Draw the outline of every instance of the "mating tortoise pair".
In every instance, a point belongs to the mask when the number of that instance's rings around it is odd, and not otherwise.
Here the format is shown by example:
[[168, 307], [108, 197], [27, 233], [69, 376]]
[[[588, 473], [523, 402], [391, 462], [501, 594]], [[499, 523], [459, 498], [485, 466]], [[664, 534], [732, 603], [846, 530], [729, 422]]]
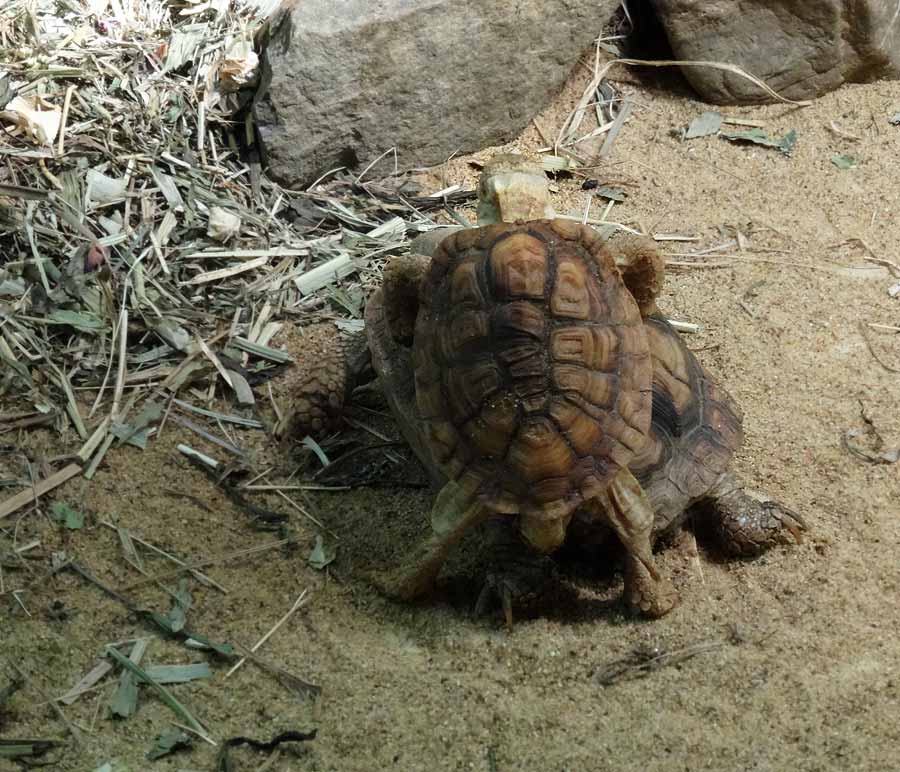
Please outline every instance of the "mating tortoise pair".
[[[742, 439], [741, 414], [727, 394], [713, 381], [655, 305], [663, 281], [663, 263], [651, 240], [623, 239], [611, 250], [591, 228], [552, 216], [546, 177], [540, 167], [517, 156], [498, 156], [485, 166], [479, 186], [479, 226], [421, 239], [413, 251], [434, 253], [392, 259], [385, 268], [383, 286], [368, 300], [365, 331], [372, 365], [406, 439], [441, 488], [432, 510], [432, 531], [403, 564], [377, 581], [387, 593], [408, 600], [428, 593], [452, 547], [472, 528], [494, 515], [507, 515], [531, 549], [546, 555], [560, 547], [568, 533], [612, 529], [626, 548], [625, 598], [632, 607], [652, 617], [667, 613], [677, 601], [675, 591], [654, 565], [653, 542], [683, 524], [689, 507], [703, 501], [724, 547], [730, 554], [753, 555], [782, 539], [786, 532], [799, 539], [802, 520], [777, 503], [747, 493], [727, 468]], [[322, 427], [340, 408], [358, 370], [335, 347], [335, 361], [319, 370], [327, 377], [310, 379], [295, 405], [295, 425], [301, 430]], [[491, 577], [508, 616], [515, 579], [508, 581]]]

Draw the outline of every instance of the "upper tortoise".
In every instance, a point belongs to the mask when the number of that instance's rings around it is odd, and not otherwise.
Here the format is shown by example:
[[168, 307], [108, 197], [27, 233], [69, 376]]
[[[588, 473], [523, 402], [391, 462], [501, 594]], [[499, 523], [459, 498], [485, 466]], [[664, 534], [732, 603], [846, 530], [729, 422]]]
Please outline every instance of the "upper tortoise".
[[[452, 545], [471, 527], [493, 514], [512, 515], [525, 542], [541, 554], [553, 551], [573, 528], [580, 539], [610, 526], [627, 548], [626, 597], [631, 605], [653, 617], [668, 611], [676, 594], [654, 567], [651, 543], [683, 521], [689, 506], [703, 500], [728, 551], [750, 555], [779, 540], [784, 529], [796, 535], [803, 523], [780, 505], [746, 493], [727, 470], [741, 437], [741, 415], [729, 396], [717, 386], [655, 306], [663, 278], [662, 259], [649, 239], [621, 239], [609, 250], [591, 228], [553, 218], [542, 168], [515, 156], [498, 156], [485, 167], [479, 186], [479, 228], [456, 230], [442, 239], [420, 239], [417, 250], [434, 253], [433, 260], [419, 254], [391, 260], [386, 266], [383, 286], [372, 295], [365, 311], [371, 361], [404, 434], [434, 479], [446, 481], [432, 512], [433, 531], [404, 565], [381, 579], [384, 589], [407, 599], [427, 592]], [[509, 616], [509, 592], [517, 580], [507, 581], [501, 565], [499, 589]]]

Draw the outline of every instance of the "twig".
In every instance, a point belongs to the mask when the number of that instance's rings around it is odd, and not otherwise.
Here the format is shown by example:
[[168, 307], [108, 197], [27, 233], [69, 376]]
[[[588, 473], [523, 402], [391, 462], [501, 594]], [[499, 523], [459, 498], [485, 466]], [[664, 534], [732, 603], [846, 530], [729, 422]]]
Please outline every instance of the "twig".
[[[251, 647], [250, 652], [254, 653], [300, 608], [304, 605], [308, 593], [308, 589], [304, 589], [298, 597], [291, 608], [287, 611], [277, 623]], [[226, 673], [225, 678], [228, 678], [242, 666], [247, 658], [242, 658]]]
[[53, 711], [64, 725], [78, 747], [83, 749], [85, 746], [81, 733], [77, 726], [67, 718], [59, 705], [19, 667], [17, 663], [10, 661], [9, 663], [23, 681], [30, 684], [43, 700], [48, 703]]
[[0, 521], [29, 503], [36, 502], [39, 497], [53, 490], [82, 471], [82, 466], [72, 463], [46, 478], [36, 483], [31, 487], [5, 500], [0, 506]]
[[121, 588], [120, 593], [128, 592], [148, 584], [164, 580], [192, 570], [245, 557], [249, 557], [288, 544], [289, 539], [281, 539], [276, 541], [224, 554], [210, 558], [183, 565], [176, 569], [143, 579]]

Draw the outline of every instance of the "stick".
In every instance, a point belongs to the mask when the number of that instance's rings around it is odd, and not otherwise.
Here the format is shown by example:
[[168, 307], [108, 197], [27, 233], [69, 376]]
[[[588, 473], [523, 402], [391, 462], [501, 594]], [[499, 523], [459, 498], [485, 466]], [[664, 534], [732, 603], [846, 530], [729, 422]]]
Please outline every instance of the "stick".
[[[255, 653], [304, 603], [309, 589], [304, 589], [292, 606], [282, 617], [250, 650], [251, 653]], [[229, 677], [243, 665], [247, 658], [243, 657], [226, 673], [225, 678]]]
[[20, 492], [9, 498], [0, 505], [0, 521], [22, 507], [32, 502], [36, 502], [39, 497], [53, 490], [81, 472], [82, 468], [79, 464], [72, 463], [43, 480], [35, 483], [33, 487]]

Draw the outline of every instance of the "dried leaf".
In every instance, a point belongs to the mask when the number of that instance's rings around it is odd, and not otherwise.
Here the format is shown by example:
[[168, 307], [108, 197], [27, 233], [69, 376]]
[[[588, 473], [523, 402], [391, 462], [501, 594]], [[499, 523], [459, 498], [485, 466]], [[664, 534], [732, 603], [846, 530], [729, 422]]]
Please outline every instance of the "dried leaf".
[[56, 309], [47, 316], [48, 321], [55, 324], [68, 325], [80, 331], [93, 333], [101, 331], [107, 327], [107, 322], [89, 314], [61, 309]]
[[321, 535], [317, 535], [315, 544], [309, 555], [308, 560], [309, 564], [317, 570], [321, 570], [333, 562], [336, 556], [337, 547], [332, 545], [326, 545]]
[[615, 188], [606, 186], [598, 185], [594, 190], [595, 195], [612, 201], [621, 202], [625, 201], [627, 194], [623, 189]]
[[185, 351], [192, 341], [192, 336], [185, 328], [172, 319], [154, 319], [149, 325], [156, 334], [173, 348], [179, 351]]
[[112, 178], [103, 174], [95, 169], [89, 169], [85, 175], [86, 187], [86, 196], [89, 203], [96, 205], [107, 205], [123, 201], [127, 191], [127, 184], [125, 180]]
[[241, 218], [229, 211], [217, 206], [210, 207], [207, 234], [213, 240], [223, 243], [229, 240], [240, 232], [242, 224]]
[[184, 683], [200, 679], [207, 679], [212, 677], [212, 672], [207, 662], [188, 665], [159, 665], [146, 667], [145, 672], [154, 680], [161, 684]]
[[218, 72], [220, 84], [223, 91], [234, 91], [252, 84], [257, 76], [259, 65], [259, 57], [253, 49], [252, 41], [238, 40], [229, 49], [221, 63]]
[[112, 646], [106, 646], [107, 655], [131, 673], [140, 681], [147, 684], [154, 690], [167, 706], [171, 709], [186, 723], [195, 731], [203, 733], [205, 729], [184, 706], [166, 689], [147, 675], [145, 671], [131, 661]]
[[684, 138], [691, 139], [708, 136], [718, 133], [722, 124], [722, 116], [720, 113], [711, 111], [703, 113], [692, 121], [685, 133]]
[[187, 733], [180, 729], [174, 729], [158, 736], [153, 748], [147, 752], [146, 757], [148, 760], [153, 761], [168, 755], [178, 750], [188, 748], [193, 744], [193, 738]]
[[844, 443], [847, 450], [860, 459], [875, 464], [893, 464], [900, 461], [900, 447], [884, 451], [880, 449], [881, 443], [880, 438], [874, 443], [875, 449], [868, 449], [856, 440], [871, 433], [869, 430], [851, 429], [844, 434]]
[[838, 169], [847, 170], [857, 167], [857, 160], [849, 155], [839, 154], [833, 154], [830, 160]]
[[133, 715], [137, 711], [138, 693], [138, 689], [136, 680], [133, 674], [126, 672], [121, 675], [119, 684], [109, 702], [109, 710], [112, 715], [121, 718], [127, 718]]
[[551, 155], [548, 154], [541, 157], [542, 168], [546, 172], [554, 173], [564, 171], [570, 171], [577, 168], [577, 164], [568, 157]]
[[29, 757], [39, 757], [62, 744], [58, 741], [33, 738], [14, 739], [14, 738], [0, 739], [0, 758], [13, 759], [23, 759]]
[[24, 96], [18, 96], [9, 101], [0, 113], [0, 118], [11, 122], [20, 129], [30, 138], [39, 145], [52, 146], [58, 134], [61, 125], [62, 111], [38, 95]]
[[768, 136], [762, 129], [757, 128], [741, 131], [721, 131], [719, 136], [727, 140], [734, 142], [748, 142], [762, 146], [776, 148], [786, 155], [790, 155], [797, 141], [797, 134], [795, 130], [789, 131], [785, 136], [780, 139], [774, 139]]
[[166, 617], [167, 625], [168, 630], [173, 633], [178, 633], [182, 631], [186, 623], [186, 618], [187, 612], [192, 604], [192, 597], [187, 588], [187, 581], [183, 577], [179, 583], [178, 591], [175, 594], [173, 605]]

